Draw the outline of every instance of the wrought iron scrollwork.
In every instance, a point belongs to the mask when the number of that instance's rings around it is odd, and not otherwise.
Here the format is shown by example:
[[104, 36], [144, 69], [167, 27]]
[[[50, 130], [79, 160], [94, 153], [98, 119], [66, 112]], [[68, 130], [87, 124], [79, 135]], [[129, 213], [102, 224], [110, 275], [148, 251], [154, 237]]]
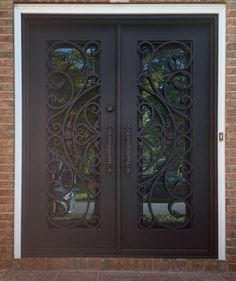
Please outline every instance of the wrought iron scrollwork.
[[140, 67], [137, 80], [138, 94], [137, 115], [138, 113], [137, 127], [138, 137], [137, 141], [138, 185], [137, 189], [139, 201], [138, 208], [138, 226], [143, 229], [156, 228], [178, 229], [192, 226], [191, 225], [193, 213], [192, 200], [193, 195], [192, 178], [193, 167], [192, 162], [192, 148], [193, 144], [192, 135], [192, 106], [193, 102], [192, 91], [192, 68], [193, 58], [191, 42], [175, 41], [167, 41], [163, 42], [153, 41], [140, 41], [137, 48]]
[[100, 211], [98, 202], [101, 195], [101, 95], [100, 91], [101, 85], [101, 79], [99, 71], [100, 57], [100, 41], [77, 42], [73, 41], [57, 41], [55, 42], [48, 42], [47, 49], [47, 207], [47, 218], [51, 226], [60, 228], [67, 227], [75, 227], [94, 228], [100, 227]]

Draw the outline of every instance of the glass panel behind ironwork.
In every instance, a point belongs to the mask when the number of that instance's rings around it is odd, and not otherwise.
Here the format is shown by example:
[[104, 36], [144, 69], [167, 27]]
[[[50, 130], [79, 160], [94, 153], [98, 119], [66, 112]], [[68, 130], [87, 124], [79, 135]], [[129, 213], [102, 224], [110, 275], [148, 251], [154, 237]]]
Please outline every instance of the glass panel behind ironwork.
[[138, 137], [137, 141], [138, 185], [138, 226], [143, 229], [150, 228], [156, 228], [179, 229], [191, 227], [193, 210], [192, 205], [193, 188], [192, 187], [192, 174], [193, 170], [192, 161], [192, 49], [191, 42], [173, 41], [160, 42], [146, 41], [140, 41], [138, 45], [139, 71], [138, 69], [137, 129]]
[[50, 224], [56, 227], [86, 227], [91, 228], [100, 226], [100, 214], [99, 203], [101, 195], [101, 99], [100, 87], [101, 85], [100, 70], [100, 42], [95, 41], [89, 42], [60, 42], [48, 42], [47, 53], [47, 217]]

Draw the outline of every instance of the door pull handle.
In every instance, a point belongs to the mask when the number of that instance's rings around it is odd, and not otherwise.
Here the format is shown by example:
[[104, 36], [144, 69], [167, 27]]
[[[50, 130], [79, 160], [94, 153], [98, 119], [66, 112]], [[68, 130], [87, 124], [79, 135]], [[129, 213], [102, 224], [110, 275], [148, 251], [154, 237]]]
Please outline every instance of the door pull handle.
[[131, 146], [132, 130], [131, 126], [128, 122], [125, 132], [125, 153], [126, 157], [125, 162], [125, 171], [126, 175], [130, 175], [131, 171]]
[[113, 130], [112, 125], [110, 122], [107, 127], [107, 170], [108, 174], [112, 174], [112, 153], [113, 137]]

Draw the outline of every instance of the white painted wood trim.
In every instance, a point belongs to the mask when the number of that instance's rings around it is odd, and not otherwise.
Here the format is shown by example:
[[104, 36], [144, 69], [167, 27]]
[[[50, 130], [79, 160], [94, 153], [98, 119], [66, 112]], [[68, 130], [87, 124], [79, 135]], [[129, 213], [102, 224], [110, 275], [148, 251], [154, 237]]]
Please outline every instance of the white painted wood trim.
[[[15, 50], [15, 198], [14, 221], [14, 258], [21, 258], [21, 232], [22, 210], [22, 119], [22, 53], [21, 30], [21, 16], [24, 14], [76, 14], [80, 15], [85, 14], [109, 15], [122, 14], [128, 14], [132, 15], [143, 14], [217, 14], [219, 19], [218, 42], [218, 133], [223, 132], [225, 136], [225, 72], [226, 52], [225, 48], [226, 36], [226, 6], [223, 4], [170, 4], [166, 5], [160, 4], [116, 4], [82, 4], [17, 4], [14, 6]], [[225, 260], [226, 255], [225, 216], [225, 141], [218, 141], [218, 259]]]
[[14, 190], [14, 258], [21, 258], [21, 233], [22, 211], [22, 55], [21, 20], [21, 11], [18, 9], [14, 9], [14, 53], [15, 61], [14, 59], [15, 67], [15, 172], [14, 179], [15, 183]]
[[85, 4], [79, 5], [81, 4], [37, 4], [16, 4], [14, 9], [19, 9], [20, 13], [25, 14], [220, 14], [225, 8], [225, 4]]
[[224, 136], [224, 141], [218, 141], [218, 257], [221, 261], [226, 259], [226, 209], [225, 199], [226, 201], [225, 192], [225, 96], [226, 62], [226, 9], [220, 9], [218, 16], [219, 21], [218, 36], [218, 114], [218, 136], [222, 132]]

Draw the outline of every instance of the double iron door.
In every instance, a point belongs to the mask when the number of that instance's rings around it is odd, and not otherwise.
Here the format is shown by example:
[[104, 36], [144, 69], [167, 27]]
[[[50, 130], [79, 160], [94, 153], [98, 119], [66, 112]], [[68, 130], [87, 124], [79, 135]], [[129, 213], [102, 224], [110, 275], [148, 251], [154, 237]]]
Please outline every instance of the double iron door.
[[23, 203], [23, 256], [102, 256], [126, 255], [137, 256], [212, 256], [216, 256], [216, 169], [215, 165], [216, 107], [215, 69], [216, 65], [215, 18], [136, 18], [105, 18], [101, 19], [51, 18], [38, 19], [29, 16], [24, 18], [23, 40], [24, 74], [23, 101], [24, 112], [23, 127], [24, 146]]

